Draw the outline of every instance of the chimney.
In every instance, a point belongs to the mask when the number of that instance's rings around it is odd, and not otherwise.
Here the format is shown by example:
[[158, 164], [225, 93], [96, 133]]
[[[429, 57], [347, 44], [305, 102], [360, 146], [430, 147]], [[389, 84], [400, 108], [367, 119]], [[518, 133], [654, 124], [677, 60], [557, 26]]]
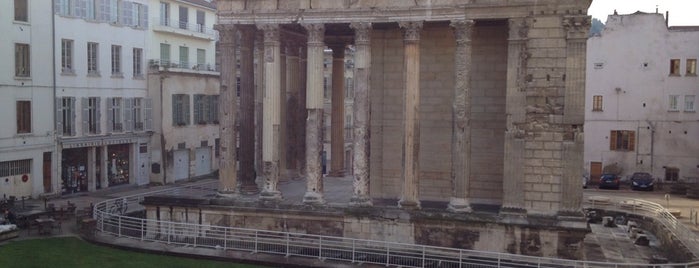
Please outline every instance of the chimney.
[[669, 11], [666, 11], [665, 21], [666, 23], [666, 27], [669, 27]]

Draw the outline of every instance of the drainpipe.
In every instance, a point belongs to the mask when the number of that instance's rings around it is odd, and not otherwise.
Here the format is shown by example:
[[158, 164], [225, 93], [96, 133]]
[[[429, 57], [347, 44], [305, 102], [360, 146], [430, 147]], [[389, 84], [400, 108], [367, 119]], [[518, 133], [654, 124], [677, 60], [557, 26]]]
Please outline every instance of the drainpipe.
[[[51, 103], [52, 111], [52, 118], [54, 122], [54, 130], [53, 134], [54, 144], [55, 157], [52, 158], [55, 163], [56, 169], [55, 176], [51, 176], [61, 181], [61, 168], [58, 155], [60, 155], [58, 143], [57, 131], [56, 116], [56, 93], [57, 89], [56, 74], [56, 53], [55, 44], [56, 40], [55, 27], [55, 0], [51, 0], [51, 35], [52, 39], [51, 43], [52, 47], [51, 51], [52, 65], [52, 99]], [[52, 187], [54, 192], [57, 192], [58, 188], [58, 185], [54, 184], [55, 179], [52, 179]]]
[[654, 139], [655, 127], [648, 119], [647, 123], [649, 126], [651, 131], [650, 142], [650, 162], [651, 160], [650, 167], [650, 173], [653, 174], [654, 160]]
[[167, 174], [166, 170], [167, 162], [166, 147], [164, 134], [162, 130], [163, 110], [162, 108], [163, 104], [163, 82], [165, 78], [163, 73], [158, 69], [159, 79], [159, 88], [160, 108], [158, 109], [160, 114], [160, 126], [157, 127], [160, 129], [160, 140], [161, 160], [162, 164], [160, 168], [160, 172], [162, 173], [162, 180], [163, 185], [166, 185], [166, 181]]

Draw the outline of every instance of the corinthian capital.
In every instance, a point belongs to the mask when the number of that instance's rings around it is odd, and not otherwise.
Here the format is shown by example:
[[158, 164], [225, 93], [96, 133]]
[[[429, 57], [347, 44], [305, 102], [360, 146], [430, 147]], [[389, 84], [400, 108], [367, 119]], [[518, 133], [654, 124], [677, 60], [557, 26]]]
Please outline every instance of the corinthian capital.
[[404, 42], [418, 42], [420, 39], [420, 33], [423, 25], [423, 21], [406, 21], [404, 22], [399, 22], [399, 26], [403, 29], [403, 32]]
[[237, 29], [238, 28], [234, 25], [228, 24], [218, 24], [214, 25], [214, 30], [218, 31], [220, 38], [220, 44], [225, 45], [229, 44], [233, 44], [235, 40]]
[[257, 28], [263, 31], [264, 37], [264, 43], [275, 43], [280, 41], [279, 25], [277, 24], [258, 24]]
[[350, 28], [352, 28], [355, 32], [355, 45], [362, 45], [369, 44], [370, 40], [369, 36], [372, 28], [371, 23], [367, 22], [355, 22], [350, 24]]
[[302, 24], [303, 27], [307, 30], [308, 34], [308, 39], [307, 41], [309, 45], [322, 45], [324, 42], [324, 37], [325, 29], [324, 24]]
[[466, 44], [471, 42], [471, 39], [473, 30], [474, 20], [455, 20], [451, 21], [450, 25], [453, 29], [457, 45], [461, 45]]

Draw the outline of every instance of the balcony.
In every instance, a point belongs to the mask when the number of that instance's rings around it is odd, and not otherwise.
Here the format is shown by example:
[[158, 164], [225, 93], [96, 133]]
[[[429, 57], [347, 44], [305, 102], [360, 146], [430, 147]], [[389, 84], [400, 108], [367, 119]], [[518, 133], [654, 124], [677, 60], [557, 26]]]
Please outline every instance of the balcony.
[[166, 60], [154, 59], [149, 59], [149, 66], [150, 70], [155, 71], [173, 71], [186, 72], [205, 73], [218, 74], [219, 70], [218, 66], [214, 64], [206, 63], [198, 63], [200, 64], [189, 62], [179, 62]]
[[152, 28], [155, 32], [160, 32], [167, 33], [178, 34], [210, 41], [214, 41], [218, 39], [218, 33], [213, 29], [200, 24], [195, 24], [184, 21], [172, 20], [160, 18], [158, 21], [153, 23]]

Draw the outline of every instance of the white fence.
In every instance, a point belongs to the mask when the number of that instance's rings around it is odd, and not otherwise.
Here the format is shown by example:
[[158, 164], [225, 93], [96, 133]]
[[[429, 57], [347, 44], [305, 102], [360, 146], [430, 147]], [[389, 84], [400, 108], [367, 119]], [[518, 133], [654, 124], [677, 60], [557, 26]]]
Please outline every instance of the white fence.
[[[154, 220], [125, 216], [124, 213], [144, 210], [139, 204], [144, 196], [153, 195], [211, 196], [215, 191], [218, 182], [208, 182], [194, 185], [124, 197], [105, 201], [97, 204], [94, 210], [97, 232], [147, 242], [154, 242], [187, 247], [209, 248], [219, 250], [234, 250], [255, 253], [263, 253], [287, 256], [314, 258], [326, 261], [351, 262], [357, 264], [371, 264], [406, 267], [474, 267], [540, 267], [544, 268], [555, 267], [699, 267], [699, 262], [675, 264], [611, 263], [557, 259], [492, 252], [488, 252], [409, 244], [295, 233], [270, 231]], [[663, 215], [667, 212], [663, 209], [655, 212]], [[633, 206], [632, 210], [643, 208]], [[621, 205], [617, 208], [628, 209]]]

